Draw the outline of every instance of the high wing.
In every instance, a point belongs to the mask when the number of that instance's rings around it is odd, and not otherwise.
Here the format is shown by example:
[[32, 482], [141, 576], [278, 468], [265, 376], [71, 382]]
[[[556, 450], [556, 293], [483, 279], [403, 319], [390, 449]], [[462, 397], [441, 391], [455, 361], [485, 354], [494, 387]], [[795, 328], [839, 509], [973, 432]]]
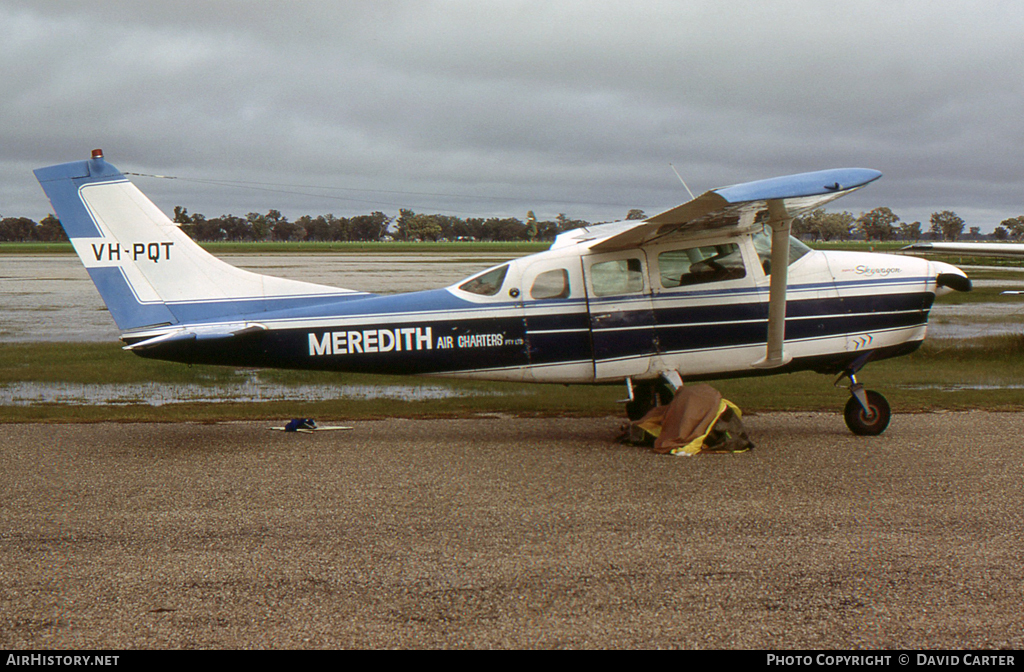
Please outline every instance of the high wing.
[[711, 190], [688, 202], [644, 220], [630, 220], [575, 229], [560, 235], [552, 248], [594, 241], [589, 247], [594, 251], [601, 252], [638, 247], [677, 232], [692, 233], [695, 237], [711, 232], [730, 230], [737, 233], [753, 230], [768, 222], [768, 216], [791, 219], [856, 190], [881, 177], [880, 171], [860, 168], [847, 168], [811, 172], [756, 181]]
[[622, 222], [594, 228], [576, 236], [575, 242], [583, 242], [588, 235], [597, 240], [589, 246], [592, 251], [611, 251], [642, 246], [669, 235], [680, 233], [695, 237], [713, 232], [747, 233], [766, 224], [772, 229], [771, 273], [769, 295], [768, 339], [765, 358], [754, 365], [761, 368], [773, 368], [783, 366], [791, 360], [784, 353], [787, 272], [789, 264], [789, 238], [793, 219], [864, 186], [882, 176], [879, 171], [860, 168], [844, 168], [798, 174], [739, 184], [709, 191], [686, 203], [636, 223]]
[[752, 229], [772, 219], [791, 219], [860, 188], [881, 177], [880, 171], [857, 168], [847, 168], [812, 172], [762, 180], [711, 190], [688, 202], [642, 221], [592, 246], [596, 251], [606, 251], [642, 245], [677, 232], [700, 234], [723, 230], [732, 230], [738, 233]]

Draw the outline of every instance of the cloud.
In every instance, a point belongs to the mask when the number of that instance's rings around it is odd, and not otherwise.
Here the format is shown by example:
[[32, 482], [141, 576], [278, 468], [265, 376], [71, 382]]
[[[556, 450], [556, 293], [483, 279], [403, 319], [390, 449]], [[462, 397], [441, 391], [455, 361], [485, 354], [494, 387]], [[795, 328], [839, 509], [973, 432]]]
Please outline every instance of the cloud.
[[301, 2], [77, 2], [43, 3], [9, 1], [0, 6], [0, 51], [7, 70], [0, 86], [0, 213], [40, 217], [49, 210], [30, 168], [83, 157], [101, 145], [114, 165], [136, 172], [303, 187], [291, 189], [240, 189], [189, 181], [144, 180], [139, 184], [165, 211], [178, 204], [210, 216], [278, 208], [290, 215], [411, 209], [482, 215], [567, 214], [596, 221], [622, 217], [632, 206], [655, 212], [687, 199], [668, 163], [673, 163], [695, 191], [787, 173], [851, 165], [881, 169], [885, 179], [835, 205], [855, 211], [886, 205], [911, 222], [949, 208], [986, 229], [1023, 212], [1020, 156], [1024, 133], [1016, 117], [1024, 98], [1024, 60], [1019, 57], [1024, 8], [1012, 2], [637, 2]]

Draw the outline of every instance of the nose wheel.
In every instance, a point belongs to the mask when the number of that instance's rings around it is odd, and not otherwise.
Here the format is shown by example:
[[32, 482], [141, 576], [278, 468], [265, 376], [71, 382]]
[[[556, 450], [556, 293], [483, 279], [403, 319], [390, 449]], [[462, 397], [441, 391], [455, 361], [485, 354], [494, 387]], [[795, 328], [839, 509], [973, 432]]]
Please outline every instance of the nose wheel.
[[869, 436], [879, 435], [888, 427], [891, 417], [891, 410], [888, 402], [882, 394], [872, 390], [865, 390], [857, 380], [853, 369], [846, 369], [835, 383], [845, 377], [849, 378], [851, 396], [844, 409], [844, 418], [848, 427], [854, 434]]
[[863, 402], [856, 396], [851, 396], [844, 409], [844, 418], [848, 427], [854, 434], [872, 436], [881, 434], [888, 427], [891, 417], [890, 407], [884, 396], [877, 392], [869, 390], [861, 390], [866, 398]]

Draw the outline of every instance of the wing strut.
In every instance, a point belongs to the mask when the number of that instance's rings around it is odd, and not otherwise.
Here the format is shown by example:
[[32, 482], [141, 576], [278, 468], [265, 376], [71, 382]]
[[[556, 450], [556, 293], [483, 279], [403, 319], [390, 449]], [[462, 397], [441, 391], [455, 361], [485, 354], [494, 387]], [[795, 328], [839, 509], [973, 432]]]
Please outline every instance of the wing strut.
[[793, 218], [788, 212], [783, 202], [779, 199], [768, 200], [768, 206], [772, 233], [769, 299], [768, 333], [766, 353], [765, 357], [751, 365], [757, 368], [777, 368], [785, 365], [792, 360], [792, 356], [787, 356], [784, 351], [785, 326], [789, 257], [790, 247], [789, 240]]

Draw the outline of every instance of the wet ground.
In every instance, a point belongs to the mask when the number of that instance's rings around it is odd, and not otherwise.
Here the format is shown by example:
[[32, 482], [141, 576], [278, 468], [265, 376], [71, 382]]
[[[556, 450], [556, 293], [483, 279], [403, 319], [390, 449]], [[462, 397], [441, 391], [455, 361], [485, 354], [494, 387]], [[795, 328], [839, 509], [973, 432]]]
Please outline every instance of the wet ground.
[[410, 401], [472, 397], [502, 396], [507, 393], [489, 390], [462, 390], [426, 383], [403, 385], [282, 385], [258, 380], [251, 370], [238, 372], [243, 382], [220, 385], [205, 385], [162, 383], [95, 384], [23, 382], [0, 384], [0, 406], [28, 406], [39, 404], [119, 406], [141, 404], [157, 407], [169, 404], [198, 403], [255, 403], [269, 401], [295, 401], [310, 402], [343, 399], [355, 400], [372, 399], [388, 399]]
[[500, 647], [504, 648], [969, 649], [1021, 649], [1024, 606], [1024, 468], [1018, 444], [1024, 413], [897, 414], [883, 437], [855, 437], [837, 414], [789, 413], [744, 416], [756, 446], [750, 453], [679, 458], [616, 443], [617, 419], [530, 419], [392, 420], [355, 423], [352, 431], [298, 435], [272, 431], [263, 423], [184, 424], [0, 425], [0, 649]]
[[[1011, 333], [1024, 333], [1024, 294], [1004, 301], [971, 303], [956, 305], [938, 304], [933, 307], [930, 317], [928, 335], [934, 338], [949, 338], [966, 339]], [[976, 287], [995, 287], [1008, 290], [1024, 290], [1024, 281], [981, 280], [974, 283]]]

